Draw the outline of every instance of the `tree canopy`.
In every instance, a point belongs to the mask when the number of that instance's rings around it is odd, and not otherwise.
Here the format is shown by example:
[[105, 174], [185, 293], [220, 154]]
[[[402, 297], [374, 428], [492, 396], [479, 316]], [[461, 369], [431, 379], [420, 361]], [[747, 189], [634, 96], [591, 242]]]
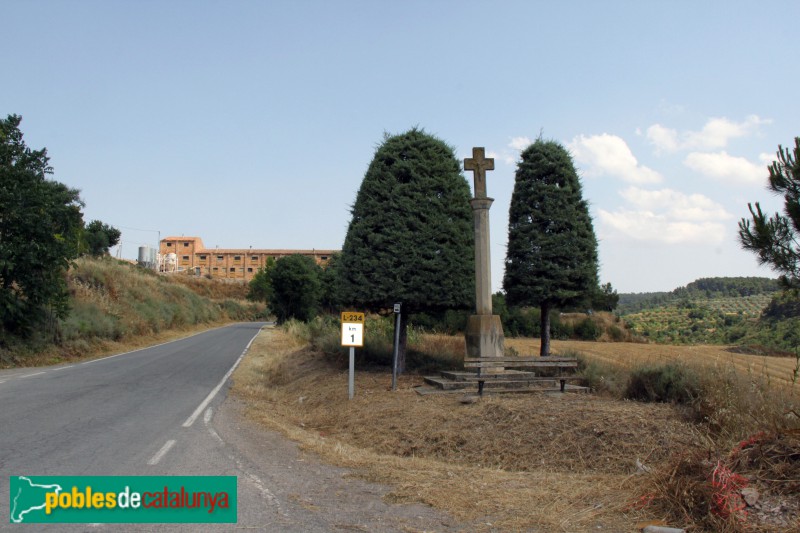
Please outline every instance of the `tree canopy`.
[[468, 308], [474, 297], [474, 248], [469, 185], [461, 173], [461, 166], [452, 148], [439, 139], [416, 128], [405, 133], [386, 137], [377, 150], [366, 172], [352, 209], [352, 215], [338, 266], [338, 298], [342, 303], [373, 311], [389, 308], [396, 302], [402, 302], [401, 327], [401, 369], [405, 337], [405, 326], [408, 315], [420, 311]]
[[756, 254], [760, 263], [767, 265], [780, 274], [780, 281], [784, 287], [796, 291], [800, 290], [800, 137], [796, 137], [793, 153], [780, 145], [777, 154], [778, 159], [769, 166], [768, 188], [773, 192], [784, 196], [784, 207], [783, 214], [777, 213], [770, 217], [763, 213], [759, 203], [748, 204], [751, 220], [742, 218], [739, 224], [739, 238], [743, 248]]
[[99, 257], [108, 253], [109, 249], [119, 243], [121, 235], [120, 230], [114, 227], [97, 220], [93, 220], [88, 224], [84, 230], [83, 237], [86, 248], [86, 252], [93, 257]]
[[269, 304], [272, 294], [271, 277], [271, 272], [277, 262], [273, 257], [269, 257], [264, 267], [258, 269], [258, 270], [248, 284], [248, 291], [246, 298], [251, 301]]
[[553, 308], [574, 307], [588, 303], [598, 284], [597, 271], [598, 267], [597, 244], [587, 202], [583, 199], [581, 184], [570, 155], [566, 149], [556, 142], [539, 139], [522, 152], [516, 173], [509, 214], [509, 236], [503, 284], [509, 305], [539, 306], [541, 310], [542, 329], [542, 355], [549, 355], [549, 311]]
[[83, 224], [79, 191], [47, 178], [52, 171], [46, 149], [32, 150], [26, 146], [20, 129], [21, 117], [11, 114], [5, 119], [0, 119], [0, 321], [2, 329], [23, 334], [49, 307], [57, 316], [64, 316], [67, 311], [65, 273], [71, 261], [78, 256]]
[[292, 318], [303, 321], [307, 321], [317, 315], [319, 309], [321, 293], [320, 274], [321, 269], [311, 257], [295, 254], [278, 259], [269, 271], [270, 291], [270, 307], [280, 323]]

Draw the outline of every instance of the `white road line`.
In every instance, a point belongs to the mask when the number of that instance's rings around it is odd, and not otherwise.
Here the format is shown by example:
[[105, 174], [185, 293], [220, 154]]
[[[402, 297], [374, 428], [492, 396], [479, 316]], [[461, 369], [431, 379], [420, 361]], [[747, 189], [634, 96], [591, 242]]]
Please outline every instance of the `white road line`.
[[259, 330], [251, 339], [239, 357], [234, 364], [223, 377], [221, 381], [217, 385], [209, 394], [188, 419], [183, 423], [182, 427], [191, 427], [195, 421], [206, 408], [216, 395], [240, 363], [242, 359], [261, 330]]
[[47, 373], [44, 371], [40, 371], [42, 372], [38, 372], [30, 374], [19, 376], [18, 375], [18, 379], [21, 379], [39, 375]]
[[56, 368], [52, 368], [49, 370], [53, 371], [57, 371], [72, 368], [74, 368], [75, 365], [70, 365], [61, 367]]
[[209, 432], [219, 443], [224, 445], [225, 443], [224, 441], [215, 430], [209, 425], [211, 420], [213, 416], [213, 412], [212, 408], [208, 408], [204, 414], [203, 420], [206, 427]]
[[174, 440], [168, 440], [162, 448], [148, 461], [147, 465], [157, 465], [160, 461], [169, 451], [177, 442]]
[[233, 455], [228, 454], [228, 457], [235, 462], [236, 466], [245, 476], [261, 493], [265, 500], [276, 507], [278, 512], [284, 517], [288, 516], [281, 506], [280, 502], [273, 493], [269, 490], [258, 476], [247, 470], [241, 461]]

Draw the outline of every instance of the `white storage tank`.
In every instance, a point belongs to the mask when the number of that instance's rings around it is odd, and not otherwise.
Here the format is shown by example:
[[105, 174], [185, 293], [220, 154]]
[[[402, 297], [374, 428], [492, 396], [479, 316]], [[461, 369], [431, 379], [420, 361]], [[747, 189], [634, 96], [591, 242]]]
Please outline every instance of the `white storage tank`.
[[139, 265], [146, 268], [155, 269], [157, 265], [156, 262], [156, 258], [157, 254], [155, 249], [151, 247], [147, 246], [140, 246], [138, 249], [138, 261], [137, 261]]

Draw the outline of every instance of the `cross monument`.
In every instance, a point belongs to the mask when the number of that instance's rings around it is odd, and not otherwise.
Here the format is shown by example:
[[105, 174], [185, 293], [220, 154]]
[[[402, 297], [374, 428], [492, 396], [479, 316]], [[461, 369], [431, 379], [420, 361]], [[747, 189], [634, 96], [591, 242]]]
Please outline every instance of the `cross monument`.
[[485, 149], [481, 147], [473, 147], [473, 157], [464, 159], [464, 169], [474, 173], [474, 198], [470, 200], [473, 212], [475, 247], [475, 268], [476, 314], [469, 317], [466, 332], [466, 348], [468, 357], [502, 357], [504, 353], [504, 337], [500, 317], [492, 314], [489, 211], [494, 199], [487, 196], [486, 181], [486, 170], [494, 170], [494, 158], [485, 158]]

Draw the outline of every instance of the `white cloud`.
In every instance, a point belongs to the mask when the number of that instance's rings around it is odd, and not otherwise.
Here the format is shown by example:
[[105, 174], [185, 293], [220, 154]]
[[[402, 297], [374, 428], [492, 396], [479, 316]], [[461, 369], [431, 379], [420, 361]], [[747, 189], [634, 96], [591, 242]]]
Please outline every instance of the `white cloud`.
[[655, 146], [657, 152], [669, 152], [676, 151], [679, 146], [677, 130], [667, 128], [659, 124], [655, 124], [646, 129], [646, 138]]
[[582, 165], [587, 176], [609, 176], [618, 178], [630, 183], [643, 184], [661, 182], [663, 178], [659, 173], [645, 166], [640, 165], [625, 141], [620, 137], [604, 133], [605, 134], [588, 136], [581, 135], [575, 138], [568, 146], [576, 161]]
[[657, 152], [674, 152], [680, 150], [716, 150], [726, 147], [730, 139], [748, 136], [756, 132], [761, 125], [772, 123], [770, 119], [763, 119], [755, 115], [750, 115], [741, 122], [734, 122], [724, 117], [710, 118], [700, 131], [685, 131], [680, 133], [676, 130], [665, 127], [660, 124], [651, 125], [646, 131], [646, 135], [651, 144], [655, 146]]
[[672, 220], [666, 215], [654, 213], [650, 211], [635, 211], [620, 209], [613, 213], [600, 209], [598, 213], [601, 223], [604, 227], [604, 233], [609, 233], [608, 237], [623, 236], [638, 241], [671, 244], [701, 244], [705, 245], [718, 244], [724, 240], [725, 234], [725, 228], [723, 224], [709, 221], [699, 222], [692, 222]]
[[771, 166], [772, 163], [776, 161], [776, 154], [765, 153], [761, 153], [760, 155], [759, 153], [759, 161], [765, 166]]
[[514, 150], [521, 151], [525, 149], [532, 144], [531, 139], [525, 136], [519, 137], [513, 137], [510, 142], [508, 146]]
[[[764, 165], [757, 165], [742, 157], [731, 156], [724, 151], [714, 153], [707, 153], [693, 152], [688, 154], [684, 160], [684, 165], [704, 175], [727, 183], [744, 184], [757, 184], [765, 182], [768, 172]], [[760, 155], [762, 162], [765, 154]]]
[[661, 210], [672, 219], [697, 221], [708, 220], [723, 220], [733, 218], [721, 205], [701, 194], [692, 194], [688, 195], [671, 189], [647, 190], [636, 187], [630, 187], [620, 192], [621, 196], [638, 209], [650, 211]]
[[631, 208], [621, 208], [613, 212], [602, 209], [598, 210], [602, 236], [606, 238], [626, 238], [636, 241], [669, 244], [692, 244], [715, 245], [720, 243], [725, 239], [726, 226], [722, 221], [733, 218], [722, 206], [701, 194], [688, 195], [671, 189], [647, 190], [635, 187], [629, 187], [619, 193], [630, 204]]

